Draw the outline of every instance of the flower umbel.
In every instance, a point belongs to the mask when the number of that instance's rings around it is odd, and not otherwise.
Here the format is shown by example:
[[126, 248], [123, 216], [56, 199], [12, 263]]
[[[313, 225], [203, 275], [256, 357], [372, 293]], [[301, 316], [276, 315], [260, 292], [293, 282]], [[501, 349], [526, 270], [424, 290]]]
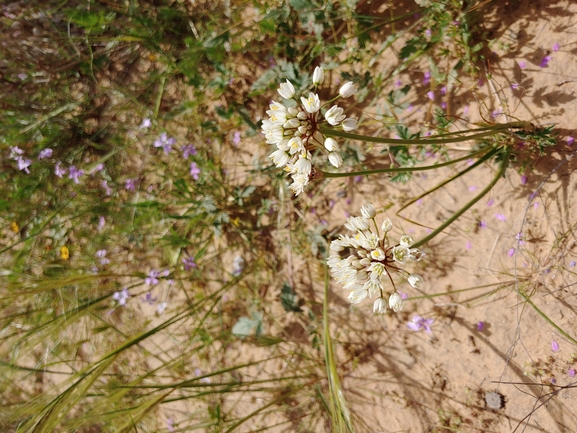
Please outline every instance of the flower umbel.
[[[421, 276], [407, 272], [399, 267], [408, 260], [419, 261], [425, 254], [416, 248], [412, 248], [413, 240], [407, 235], [401, 236], [398, 244], [391, 244], [388, 234], [392, 227], [390, 220], [386, 220], [382, 226], [384, 232], [381, 238], [378, 232], [375, 220], [376, 212], [372, 205], [366, 203], [361, 210], [362, 216], [356, 217], [349, 217], [344, 227], [356, 233], [352, 236], [342, 235], [330, 243], [331, 255], [328, 262], [331, 274], [346, 290], [350, 290], [348, 298], [351, 303], [358, 303], [367, 297], [372, 298], [375, 294], [377, 298], [374, 304], [373, 311], [378, 314], [384, 314], [386, 310], [385, 291], [383, 283], [383, 278], [391, 283], [394, 289], [388, 300], [388, 307], [395, 312], [401, 311], [403, 302], [402, 298], [395, 285], [392, 274], [397, 273], [402, 275], [412, 287], [417, 288], [423, 281]], [[347, 248], [350, 254], [348, 256], [342, 254]], [[371, 225], [375, 228], [373, 232]]]
[[[320, 131], [320, 127], [324, 124], [347, 131], [351, 131], [357, 127], [356, 119], [346, 117], [342, 108], [335, 105], [322, 114], [324, 106], [317, 93], [311, 92], [307, 96], [295, 97], [296, 91], [290, 80], [286, 80], [277, 90], [280, 96], [289, 101], [292, 106], [287, 108], [283, 103], [272, 101], [267, 112], [269, 118], [263, 121], [262, 129], [268, 143], [277, 147], [269, 156], [277, 168], [282, 168], [291, 175], [293, 182], [289, 187], [295, 195], [299, 195], [316, 173], [313, 162], [313, 156], [317, 151], [325, 156], [327, 161], [337, 169], [344, 163], [338, 151], [338, 145], [334, 139], [325, 137]], [[318, 66], [313, 73], [313, 82], [315, 89], [324, 82], [324, 70]], [[351, 96], [356, 90], [351, 82], [346, 88], [344, 94]]]

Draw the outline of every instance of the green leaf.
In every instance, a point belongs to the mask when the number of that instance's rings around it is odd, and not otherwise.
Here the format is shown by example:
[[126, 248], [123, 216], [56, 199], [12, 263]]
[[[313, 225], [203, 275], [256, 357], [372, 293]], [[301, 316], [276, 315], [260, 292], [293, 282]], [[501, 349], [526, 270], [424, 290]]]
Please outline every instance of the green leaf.
[[281, 290], [280, 299], [282, 306], [286, 312], [298, 312], [296, 313], [303, 312], [299, 304], [299, 300], [297, 295], [290, 286], [285, 282]]
[[240, 317], [236, 324], [232, 327], [232, 333], [240, 338], [244, 338], [252, 334], [254, 330], [256, 336], [262, 335], [262, 321], [263, 317], [262, 313], [256, 313], [256, 312], [252, 314], [252, 319], [247, 317]]
[[312, 9], [316, 8], [316, 5], [309, 0], [291, 0], [290, 3], [291, 7], [296, 10]]

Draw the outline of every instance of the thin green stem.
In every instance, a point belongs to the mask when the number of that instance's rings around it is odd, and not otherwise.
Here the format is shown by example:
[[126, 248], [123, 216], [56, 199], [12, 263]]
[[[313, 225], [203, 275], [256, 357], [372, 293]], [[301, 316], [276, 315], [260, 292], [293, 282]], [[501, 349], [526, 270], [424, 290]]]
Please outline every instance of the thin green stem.
[[475, 152], [468, 154], [463, 157], [455, 159], [442, 163], [433, 165], [418, 167], [405, 167], [385, 168], [362, 171], [343, 173], [338, 173], [322, 172], [322, 176], [318, 176], [321, 178], [334, 178], [349, 177], [385, 173], [407, 172], [431, 170], [451, 165], [480, 155], [490, 151], [486, 148], [484, 148]]
[[446, 228], [483, 197], [492, 189], [505, 172], [509, 162], [509, 158], [511, 153], [511, 149], [507, 148], [504, 153], [502, 162], [499, 170], [489, 184], [476, 196], [458, 211], [431, 233], [427, 236], [414, 244], [413, 247], [417, 248], [424, 244], [432, 239]]
[[[361, 141], [388, 144], [402, 146], [413, 145], [422, 146], [434, 144], [441, 144], [456, 143], [483, 138], [493, 135], [498, 132], [511, 129], [527, 128], [531, 125], [526, 122], [511, 122], [513, 123], [499, 124], [488, 130], [487, 127], [480, 129], [485, 132], [476, 133], [466, 136], [436, 139], [395, 139], [378, 137], [374, 137], [350, 133], [337, 130], [331, 127], [324, 126], [320, 126], [320, 131], [327, 136], [336, 136], [349, 139]], [[472, 130], [474, 133], [476, 130]]]

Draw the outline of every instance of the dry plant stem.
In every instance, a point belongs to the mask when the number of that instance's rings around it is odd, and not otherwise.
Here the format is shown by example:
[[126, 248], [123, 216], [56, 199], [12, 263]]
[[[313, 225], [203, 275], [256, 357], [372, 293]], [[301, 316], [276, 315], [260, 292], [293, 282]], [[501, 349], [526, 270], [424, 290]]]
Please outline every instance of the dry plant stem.
[[412, 247], [417, 248], [434, 238], [436, 236], [457, 219], [465, 212], [476, 203], [490, 191], [504, 174], [508, 165], [511, 151], [508, 147], [504, 154], [500, 169], [488, 185], [476, 196], [441, 225], [431, 233], [429, 235], [418, 241]]
[[409, 145], [416, 145], [421, 146], [435, 144], [442, 144], [457, 143], [469, 140], [474, 140], [490, 136], [496, 133], [512, 129], [527, 129], [531, 127], [531, 124], [527, 122], [512, 122], [514, 123], [499, 124], [489, 128], [485, 127], [483, 128], [452, 133], [449, 135], [457, 135], [472, 132], [473, 134], [459, 137], [430, 139], [412, 139], [412, 140], [375, 137], [349, 133], [324, 126], [320, 126], [320, 130], [323, 135], [330, 136], [335, 136], [360, 141], [398, 145], [396, 146]]

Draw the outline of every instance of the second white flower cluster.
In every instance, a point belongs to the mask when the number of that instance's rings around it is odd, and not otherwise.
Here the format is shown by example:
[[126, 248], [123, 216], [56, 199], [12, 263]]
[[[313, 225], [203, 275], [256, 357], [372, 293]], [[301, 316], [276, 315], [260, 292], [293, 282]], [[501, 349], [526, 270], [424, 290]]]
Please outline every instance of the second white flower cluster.
[[[331, 255], [328, 261], [331, 274], [346, 290], [350, 290], [348, 298], [351, 303], [355, 304], [360, 302], [367, 297], [371, 298], [376, 295], [373, 311], [379, 314], [384, 314], [386, 310], [385, 292], [382, 279], [385, 278], [389, 280], [394, 290], [388, 299], [388, 307], [396, 312], [402, 309], [402, 299], [396, 287], [391, 273], [399, 273], [407, 278], [408, 283], [414, 288], [418, 288], [424, 280], [420, 275], [410, 273], [398, 267], [410, 261], [419, 261], [426, 254], [416, 248], [412, 248], [414, 241], [410, 236], [406, 235], [401, 236], [397, 244], [391, 244], [388, 235], [393, 226], [388, 218], [380, 225], [383, 233], [381, 238], [375, 219], [376, 211], [372, 205], [368, 204], [361, 208], [361, 217], [349, 217], [344, 227], [356, 233], [352, 236], [342, 235], [330, 244]], [[346, 256], [341, 255], [348, 249], [350, 255]]]
[[[310, 92], [308, 97], [301, 97], [299, 102], [295, 96], [296, 92], [294, 85], [287, 79], [277, 90], [280, 96], [286, 100], [287, 105], [272, 100], [267, 113], [270, 117], [263, 121], [262, 128], [268, 143], [276, 146], [276, 150], [269, 156], [278, 168], [283, 168], [290, 174], [293, 181], [289, 187], [297, 196], [301, 193], [314, 175], [313, 155], [317, 149], [327, 155], [328, 160], [334, 167], [339, 168], [343, 162], [336, 140], [330, 137], [325, 137], [320, 130], [320, 126], [324, 123], [347, 132], [357, 129], [357, 120], [353, 118], [347, 118], [343, 109], [336, 104], [324, 111], [324, 107], [339, 98], [348, 98], [356, 93], [357, 89], [352, 82], [348, 82], [341, 86], [338, 95], [326, 104], [322, 104], [317, 93]], [[315, 89], [324, 82], [324, 70], [317, 66], [313, 74], [313, 84]]]

